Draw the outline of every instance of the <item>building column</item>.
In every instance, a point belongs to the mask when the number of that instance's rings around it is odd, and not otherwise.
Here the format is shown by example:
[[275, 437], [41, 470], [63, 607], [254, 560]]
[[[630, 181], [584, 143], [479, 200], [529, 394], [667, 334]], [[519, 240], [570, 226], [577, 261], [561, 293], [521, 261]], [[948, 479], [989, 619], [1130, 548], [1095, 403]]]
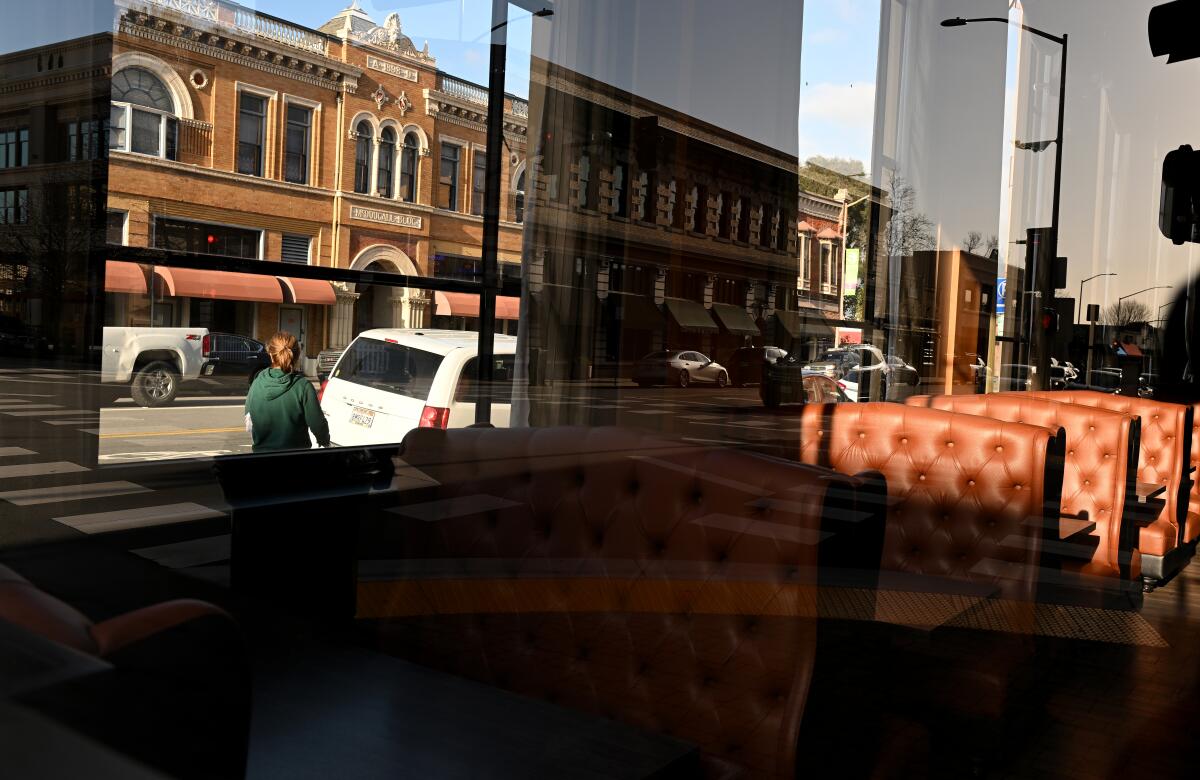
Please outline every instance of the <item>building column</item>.
[[391, 306], [391, 322], [390, 327], [397, 328], [402, 328], [411, 327], [406, 323], [408, 322], [409, 312], [408, 300], [406, 292], [403, 288], [391, 288], [390, 297], [389, 301]]
[[335, 301], [331, 315], [330, 323], [329, 346], [333, 349], [343, 349], [348, 345], [353, 337], [355, 304], [360, 295], [350, 291], [345, 283], [334, 282]]
[[598, 299], [603, 300], [607, 299], [609, 293], [611, 260], [607, 258], [601, 258], [598, 264], [596, 290]]
[[667, 270], [664, 268], [657, 268], [654, 291], [654, 298], [656, 305], [662, 305], [665, 300], [665, 287]]
[[713, 304], [714, 294], [714, 286], [716, 278], [716, 274], [708, 274], [706, 277], [705, 285], [703, 293], [703, 303], [705, 307], [711, 309]]
[[764, 318], [770, 317], [774, 313], [777, 289], [777, 286], [772, 284], [767, 284], [767, 291], [766, 303], [763, 315]]

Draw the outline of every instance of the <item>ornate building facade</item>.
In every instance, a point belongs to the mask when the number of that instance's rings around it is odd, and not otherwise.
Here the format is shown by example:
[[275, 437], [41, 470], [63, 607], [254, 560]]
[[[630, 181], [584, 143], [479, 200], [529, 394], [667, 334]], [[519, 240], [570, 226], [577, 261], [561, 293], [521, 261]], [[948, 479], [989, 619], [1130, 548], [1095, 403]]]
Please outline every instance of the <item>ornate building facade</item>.
[[[130, 245], [229, 254], [262, 260], [431, 276], [470, 276], [478, 272], [482, 233], [483, 168], [486, 157], [487, 89], [439, 71], [427, 44], [418, 50], [394, 13], [378, 25], [354, 2], [318, 29], [305, 28], [223, 0], [118, 0], [112, 63], [109, 201], [109, 225]], [[345, 285], [284, 285], [282, 299], [267, 300], [214, 278], [159, 282], [155, 324], [204, 326], [262, 338], [281, 327], [299, 332], [309, 357], [324, 347], [341, 347], [365, 327], [427, 327], [435, 316], [471, 315], [453, 295], [383, 287], [359, 290]], [[527, 102], [507, 96], [502, 155], [502, 217], [499, 254], [504, 274], [520, 274]], [[110, 324], [149, 324], [147, 312], [115, 305]]]

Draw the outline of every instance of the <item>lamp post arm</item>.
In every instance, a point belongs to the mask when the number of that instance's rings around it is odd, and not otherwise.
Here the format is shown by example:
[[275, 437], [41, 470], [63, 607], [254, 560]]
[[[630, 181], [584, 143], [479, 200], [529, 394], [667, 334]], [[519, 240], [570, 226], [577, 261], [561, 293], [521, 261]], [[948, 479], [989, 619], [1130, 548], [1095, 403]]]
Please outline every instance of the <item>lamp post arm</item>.
[[1066, 39], [1066, 35], [1059, 37], [1034, 27], [1028, 25], [1015, 23], [1006, 18], [998, 17], [983, 17], [979, 18], [964, 19], [963, 23], [986, 22], [996, 22], [1019, 27], [1026, 31], [1043, 38], [1061, 44], [1065, 44]]

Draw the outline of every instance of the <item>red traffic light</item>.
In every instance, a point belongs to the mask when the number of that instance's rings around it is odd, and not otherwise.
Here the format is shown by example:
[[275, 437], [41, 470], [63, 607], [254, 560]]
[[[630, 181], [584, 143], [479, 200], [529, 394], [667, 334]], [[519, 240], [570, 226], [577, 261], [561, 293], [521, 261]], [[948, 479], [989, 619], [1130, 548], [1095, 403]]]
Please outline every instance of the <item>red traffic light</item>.
[[206, 239], [208, 244], [211, 245], [215, 243], [216, 242], [216, 238], [213, 234], [208, 234]]

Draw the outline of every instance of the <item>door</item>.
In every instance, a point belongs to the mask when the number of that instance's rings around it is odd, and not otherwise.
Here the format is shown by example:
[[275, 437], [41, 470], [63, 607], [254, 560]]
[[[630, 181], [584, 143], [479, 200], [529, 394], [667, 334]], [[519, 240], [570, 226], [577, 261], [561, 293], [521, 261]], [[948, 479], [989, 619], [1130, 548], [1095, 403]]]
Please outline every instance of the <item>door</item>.
[[303, 307], [283, 305], [279, 309], [279, 330], [288, 332], [295, 336], [300, 346], [301, 355], [305, 355], [304, 311]]

